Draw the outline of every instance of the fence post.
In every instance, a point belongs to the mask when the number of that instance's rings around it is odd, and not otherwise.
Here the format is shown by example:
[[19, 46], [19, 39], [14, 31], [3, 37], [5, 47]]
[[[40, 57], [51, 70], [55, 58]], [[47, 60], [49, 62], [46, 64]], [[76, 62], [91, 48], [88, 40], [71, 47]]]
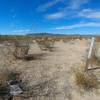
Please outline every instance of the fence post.
[[88, 55], [86, 63], [85, 71], [87, 71], [89, 64], [92, 54], [94, 45], [95, 39], [95, 37], [92, 37], [90, 46]]

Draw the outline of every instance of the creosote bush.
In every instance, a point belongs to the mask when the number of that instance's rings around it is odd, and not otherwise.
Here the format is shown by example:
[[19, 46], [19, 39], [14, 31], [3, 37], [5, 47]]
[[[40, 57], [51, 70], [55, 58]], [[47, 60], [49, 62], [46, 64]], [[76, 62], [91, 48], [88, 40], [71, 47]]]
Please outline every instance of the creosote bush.
[[46, 37], [45, 38], [41, 38], [36, 40], [36, 41], [39, 46], [41, 50], [49, 51], [53, 51], [54, 45], [54, 40]]
[[18, 59], [23, 59], [28, 53], [29, 49], [29, 45], [23, 42], [16, 42], [15, 45], [14, 57]]
[[81, 88], [87, 91], [91, 91], [98, 88], [99, 83], [95, 75], [86, 73], [84, 72], [77, 71], [75, 74], [75, 77], [76, 85]]

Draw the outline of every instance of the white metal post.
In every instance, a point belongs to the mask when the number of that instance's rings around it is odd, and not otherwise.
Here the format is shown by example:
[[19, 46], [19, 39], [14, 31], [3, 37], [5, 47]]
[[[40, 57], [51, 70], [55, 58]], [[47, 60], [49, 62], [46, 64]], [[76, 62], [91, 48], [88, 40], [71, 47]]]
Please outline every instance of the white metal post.
[[87, 60], [86, 65], [85, 71], [87, 71], [90, 59], [91, 59], [92, 54], [94, 45], [95, 39], [95, 37], [92, 37], [90, 46], [88, 56]]

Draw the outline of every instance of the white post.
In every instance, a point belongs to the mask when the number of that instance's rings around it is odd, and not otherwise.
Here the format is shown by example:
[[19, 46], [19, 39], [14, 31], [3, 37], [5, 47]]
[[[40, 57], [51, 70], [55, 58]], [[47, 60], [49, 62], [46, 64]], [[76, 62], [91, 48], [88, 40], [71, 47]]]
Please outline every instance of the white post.
[[90, 49], [89, 47], [88, 59], [90, 59], [92, 54], [94, 44], [95, 38], [96, 37], [92, 37], [91, 42]]
[[91, 59], [91, 57], [93, 50], [95, 39], [95, 37], [92, 37], [90, 46], [88, 56], [87, 60], [86, 65], [85, 71], [87, 71], [90, 59]]

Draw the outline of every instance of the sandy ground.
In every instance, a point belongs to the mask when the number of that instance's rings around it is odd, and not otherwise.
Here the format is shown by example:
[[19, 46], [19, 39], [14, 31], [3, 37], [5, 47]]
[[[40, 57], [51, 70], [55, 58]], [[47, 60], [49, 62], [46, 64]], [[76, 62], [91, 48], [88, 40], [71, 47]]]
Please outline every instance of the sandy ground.
[[40, 97], [39, 99], [37, 98], [36, 100], [90, 100], [88, 99], [95, 100], [100, 100], [100, 94], [94, 93], [95, 92], [89, 93], [85, 92], [84, 94], [81, 94], [78, 88], [75, 84], [74, 79], [74, 74], [73, 70], [79, 68], [85, 69], [84, 68], [84, 66], [87, 55], [87, 52], [89, 48], [90, 41], [89, 39], [87, 40], [78, 40], [70, 41], [65, 43], [61, 41], [55, 43], [55, 49], [53, 52], [45, 51], [41, 51], [37, 44], [35, 43], [30, 45], [31, 48], [30, 49], [29, 53], [32, 54], [40, 55], [40, 59], [31, 60], [31, 61], [14, 60], [14, 59], [9, 51], [14, 51], [13, 46], [7, 48], [10, 48], [7, 53], [6, 46], [1, 45], [0, 48], [0, 62], [1, 70], [7, 68], [14, 70], [21, 71], [22, 73], [22, 75], [21, 76], [23, 81], [27, 81], [29, 86], [33, 86], [38, 84], [47, 80], [51, 80], [51, 82], [54, 82], [54, 87], [56, 87], [54, 91], [58, 92], [57, 94], [50, 99], [51, 98], [47, 99], [46, 97]]

